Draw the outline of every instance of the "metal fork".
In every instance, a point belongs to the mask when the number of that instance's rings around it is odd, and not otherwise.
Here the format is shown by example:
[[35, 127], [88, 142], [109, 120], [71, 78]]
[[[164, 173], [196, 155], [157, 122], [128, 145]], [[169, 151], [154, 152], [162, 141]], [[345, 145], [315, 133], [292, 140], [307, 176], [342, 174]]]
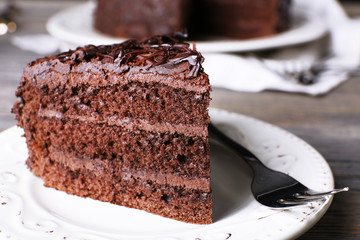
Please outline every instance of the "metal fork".
[[309, 85], [313, 84], [317, 82], [320, 76], [326, 72], [331, 72], [334, 74], [347, 73], [348, 78], [356, 77], [360, 76], [360, 67], [347, 67], [330, 63], [330, 60], [334, 56], [330, 55], [313, 63], [305, 62], [294, 60], [286, 60], [280, 61], [263, 59], [254, 55], [250, 55], [250, 58], [262, 64], [264, 67], [280, 76], [285, 79], [305, 85]]
[[264, 165], [256, 156], [243, 146], [233, 140], [220, 131], [211, 122], [208, 128], [210, 133], [232, 150], [242, 159], [246, 161], [253, 171], [254, 175], [251, 187], [252, 192], [256, 200], [262, 204], [270, 207], [277, 208], [289, 207], [303, 205], [313, 201], [324, 199], [328, 196], [341, 192], [350, 190], [346, 187], [342, 188], [320, 193], [311, 190], [290, 176], [280, 172], [272, 170]]
[[313, 64], [308, 67], [305, 66], [307, 64], [304, 64], [305, 68], [301, 70], [292, 70], [291, 67], [287, 69], [282, 73], [281, 74], [283, 77], [292, 79], [304, 85], [310, 85], [316, 83], [321, 75], [322, 74], [326, 72], [330, 72], [330, 71], [335, 74], [346, 73], [348, 74], [348, 78], [350, 78], [360, 76], [360, 68], [356, 68], [356, 67], [353, 68], [341, 66], [336, 66], [329, 64], [325, 61], [320, 61]]

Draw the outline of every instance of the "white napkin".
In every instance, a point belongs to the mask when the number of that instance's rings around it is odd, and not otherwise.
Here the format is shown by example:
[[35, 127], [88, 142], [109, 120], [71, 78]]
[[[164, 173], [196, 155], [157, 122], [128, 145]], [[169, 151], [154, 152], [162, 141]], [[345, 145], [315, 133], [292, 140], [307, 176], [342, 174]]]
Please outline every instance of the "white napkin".
[[[325, 94], [347, 79], [347, 73], [332, 72], [330, 71], [323, 74], [316, 83], [309, 85], [304, 85], [285, 79], [264, 66], [264, 64], [247, 57], [242, 57], [238, 55], [224, 54], [204, 54], [205, 59], [204, 66], [205, 71], [209, 74], [211, 84], [215, 87], [225, 88], [237, 91], [256, 92], [267, 90], [273, 90], [304, 93], [311, 95], [318, 95]], [[330, 38], [331, 42], [330, 46], [334, 56], [328, 62], [337, 68], [341, 66], [350, 68], [359, 66], [360, 62], [360, 20], [350, 20], [336, 0], [318, 0], [313, 2], [313, 7], [318, 7], [329, 25]], [[315, 44], [302, 48], [293, 47], [292, 54], [296, 54], [296, 49], [301, 52], [298, 60], [300, 65], [306, 60], [309, 66], [317, 57], [318, 50], [319, 46]], [[284, 67], [285, 61], [268, 60], [264, 62], [273, 68], [279, 68]], [[283, 55], [289, 52], [289, 47], [284, 50], [279, 50], [278, 55]], [[296, 61], [295, 58], [292, 62]]]

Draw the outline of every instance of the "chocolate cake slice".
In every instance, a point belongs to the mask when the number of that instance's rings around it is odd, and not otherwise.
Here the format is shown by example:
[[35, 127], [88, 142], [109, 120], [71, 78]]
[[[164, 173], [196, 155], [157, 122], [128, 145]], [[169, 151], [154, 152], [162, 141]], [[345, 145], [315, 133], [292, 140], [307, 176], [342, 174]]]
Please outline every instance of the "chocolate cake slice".
[[143, 210], [166, 217], [190, 223], [205, 224], [211, 223], [212, 205], [212, 196], [210, 186], [209, 138], [207, 128], [209, 121], [208, 109], [210, 98], [209, 94], [210, 88], [208, 78], [201, 65], [203, 58], [200, 53], [193, 49], [178, 36], [158, 36], [139, 41], [129, 40], [120, 44], [97, 46], [88, 46], [54, 56], [42, 58], [29, 63], [25, 68], [17, 94], [20, 99], [14, 106], [13, 110], [18, 121], [18, 125], [24, 129], [29, 155], [26, 164], [33, 173], [44, 180], [44, 185], [76, 195]]

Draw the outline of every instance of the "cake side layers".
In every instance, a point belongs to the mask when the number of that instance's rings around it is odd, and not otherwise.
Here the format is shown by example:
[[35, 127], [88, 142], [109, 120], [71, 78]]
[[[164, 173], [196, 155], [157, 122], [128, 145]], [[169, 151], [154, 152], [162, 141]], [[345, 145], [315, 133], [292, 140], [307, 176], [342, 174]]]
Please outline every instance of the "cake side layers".
[[[204, 224], [211, 223], [211, 213], [210, 166], [202, 166], [198, 164], [209, 164], [209, 158], [203, 158], [193, 161], [184, 152], [178, 151], [186, 145], [175, 141], [173, 147], [180, 147], [174, 156], [163, 159], [163, 164], [148, 161], [151, 167], [152, 163], [161, 172], [179, 172], [166, 166], [173, 161], [186, 172], [180, 173], [176, 178], [170, 181], [151, 174], [146, 176], [141, 176], [141, 171], [127, 174], [125, 170], [120, 173], [119, 169], [127, 169], [123, 166], [131, 166], [132, 161], [124, 157], [125, 163], [121, 164], [107, 155], [99, 165], [99, 159], [92, 158], [85, 162], [79, 158], [72, 158], [60, 146], [69, 145], [64, 149], [71, 149], [77, 146], [77, 154], [81, 154], [82, 144], [75, 140], [80, 136], [91, 141], [95, 144], [85, 147], [94, 150], [94, 154], [104, 154], [103, 150], [94, 148], [94, 145], [102, 146], [104, 150], [112, 146], [121, 157], [118, 145], [126, 143], [122, 140], [114, 141], [103, 139], [104, 135], [90, 134], [83, 129], [97, 129], [80, 123], [81, 128], [76, 131], [70, 127], [77, 125], [68, 120], [40, 118], [36, 115], [23, 120], [29, 151], [29, 156], [27, 163], [32, 172], [41, 177], [44, 181], [45, 186], [52, 187], [78, 196], [87, 197], [124, 206], [141, 209], [159, 215], [187, 222]], [[146, 165], [146, 157], [153, 156], [150, 152], [141, 148], [147, 144], [141, 143], [141, 147], [129, 141], [126, 146], [137, 147], [136, 158], [144, 155], [144, 159], [138, 160], [142, 170], [149, 169]], [[47, 124], [51, 124], [52, 120], [69, 125], [57, 124], [62, 133], [47, 128]], [[199, 144], [199, 140], [189, 138], [186, 142], [198, 150], [204, 149]], [[190, 186], [184, 188], [184, 184], [189, 184], [187, 174], [195, 174], [194, 178], [199, 180], [190, 181]], [[98, 126], [106, 132], [105, 136], [115, 136], [105, 128]], [[164, 152], [172, 152], [165, 145]], [[205, 153], [197, 153], [201, 156], [209, 156]], [[134, 141], [133, 136], [129, 134], [128, 138]], [[124, 152], [134, 152], [130, 148]], [[164, 154], [160, 150], [159, 157]], [[201, 175], [197, 170], [204, 171]], [[125, 136], [120, 131], [118, 135]], [[56, 143], [59, 139], [65, 140]], [[52, 149], [57, 145], [58, 149]], [[148, 190], [152, 185], [152, 191]], [[65, 136], [72, 136], [70, 139]], [[209, 147], [204, 150], [209, 151]], [[200, 177], [203, 173], [205, 177]], [[154, 182], [155, 177], [158, 182]], [[181, 153], [182, 155], [175, 155]]]
[[[58, 86], [51, 89], [48, 85], [42, 85], [40, 88], [29, 79], [25, 77], [23, 83], [18, 90], [18, 95], [22, 97], [24, 102], [28, 102], [26, 106], [21, 105], [20, 108], [28, 108], [32, 111], [37, 111], [38, 116], [46, 116], [52, 118], [77, 119], [83, 121], [88, 121], [96, 123], [106, 123], [110, 125], [127, 127], [129, 129], [142, 129], [150, 131], [170, 132], [192, 136], [198, 135], [203, 136], [207, 136], [207, 124], [210, 122], [207, 110], [201, 112], [201, 109], [208, 109], [210, 98], [209, 93], [200, 94], [179, 89], [170, 88], [162, 84], [150, 84], [134, 83], [131, 85], [114, 85], [111, 87], [99, 87], [79, 84], [75, 87]], [[187, 111], [191, 108], [195, 109], [192, 111]]]
[[118, 181], [128, 180], [132, 178], [138, 179], [142, 181], [150, 181], [162, 185], [168, 185], [172, 187], [181, 187], [189, 190], [194, 189], [204, 192], [210, 192], [210, 181], [209, 176], [205, 177], [191, 177], [187, 175], [181, 175], [174, 172], [169, 172], [157, 171], [149, 169], [137, 168], [134, 169], [127, 166], [122, 166], [120, 162], [115, 168], [108, 163], [108, 162], [101, 159], [94, 159], [77, 157], [72, 154], [59, 151], [51, 147], [48, 149], [49, 153], [49, 158], [70, 171], [75, 172], [83, 171], [87, 172], [91, 172], [95, 175], [101, 175], [108, 174], [118, 179]]
[[[67, 87], [59, 85], [55, 88], [45, 84], [38, 88], [38, 87], [28, 80], [24, 90], [20, 88], [19, 91], [32, 91], [35, 94], [41, 96], [41, 109], [61, 112], [64, 116], [71, 115], [71, 116], [80, 115], [84, 117], [91, 117], [95, 115], [104, 120], [111, 117], [126, 118], [139, 118], [153, 124], [160, 122], [166, 122], [176, 124], [204, 125], [209, 123], [209, 117], [207, 111], [201, 111], [209, 106], [210, 97], [208, 92], [201, 94], [179, 88], [174, 88], [161, 84], [155, 83], [149, 84], [147, 83], [135, 82], [136, 78], [132, 84], [115, 84], [111, 86], [95, 86], [84, 83], [84, 84], [79, 83], [75, 86], [71, 87]], [[193, 111], [188, 111], [189, 108], [193, 108]]]
[[204, 137], [208, 135], [207, 126], [195, 126], [191, 124], [173, 124], [165, 122], [163, 123], [151, 123], [146, 120], [136, 119], [125, 117], [127, 118], [120, 118], [116, 116], [111, 117], [107, 119], [104, 119], [97, 114], [93, 114], [93, 116], [88, 116], [74, 115], [66, 114], [66, 117], [62, 112], [51, 110], [44, 110], [40, 109], [38, 112], [39, 117], [49, 118], [53, 118], [71, 120], [75, 120], [85, 122], [89, 122], [95, 124], [105, 124], [111, 126], [116, 126], [125, 128], [131, 131], [136, 130], [142, 130], [152, 132], [168, 133], [175, 134], [179, 134], [187, 136], [197, 136]]
[[[87, 122], [32, 117], [26, 121], [24, 126], [29, 152], [36, 151], [39, 147], [49, 152], [59, 152], [74, 159], [92, 159], [95, 164], [98, 160], [102, 162], [100, 168], [109, 167], [108, 171], [114, 171], [115, 175], [122, 172], [122, 168], [126, 168], [137, 169], [141, 171], [147, 170], [151, 172], [160, 171], [168, 174], [173, 173], [178, 176], [184, 176], [184, 179], [205, 178], [210, 178], [209, 145], [209, 138], [197, 137], [189, 137], [182, 135], [166, 133], [155, 133], [144, 131], [131, 131], [118, 127], [114, 127], [101, 124], [94, 124]], [[52, 161], [58, 161], [56, 157]], [[90, 166], [89, 170], [93, 171]]]
[[173, 187], [167, 184], [163, 185], [148, 180], [144, 180], [133, 176], [125, 180], [120, 181], [107, 174], [95, 174], [91, 172], [83, 171], [78, 171], [74, 172], [58, 163], [51, 161], [47, 156], [40, 153], [35, 160], [34, 155], [29, 157], [28, 161], [43, 162], [44, 164], [41, 177], [44, 181], [44, 185], [59, 190], [82, 197], [86, 197], [123, 206], [144, 210], [151, 213], [170, 218], [190, 223], [203, 224], [208, 224], [212, 222], [211, 218], [212, 210], [212, 194], [194, 189], [189, 190], [182, 187]]
[[[158, 163], [149, 161], [150, 167], [152, 162], [161, 174], [156, 174], [146, 166], [146, 156], [153, 156], [139, 146], [137, 156], [144, 156], [144, 158], [138, 161], [141, 167], [133, 172], [130, 168], [132, 163], [124, 157], [124, 162], [120, 163], [113, 159], [106, 157], [107, 159], [92, 158], [82, 159], [60, 148], [62, 141], [56, 144], [51, 141], [67, 136], [66, 128], [76, 136], [83, 131], [83, 138], [88, 138], [106, 148], [113, 145], [113, 149], [118, 149], [118, 145], [99, 136], [97, 140], [93, 140], [94, 135], [80, 129], [78, 133], [69, 128], [73, 123], [59, 127], [63, 129], [63, 136], [59, 136], [59, 132], [48, 131], [46, 123], [52, 121], [48, 119], [41, 120], [34, 118], [24, 121], [28, 124], [24, 126], [27, 137], [29, 152], [27, 164], [35, 175], [40, 176], [44, 181], [45, 186], [52, 187], [78, 196], [91, 198], [124, 206], [145, 210], [152, 213], [182, 221], [201, 224], [211, 223], [211, 207], [212, 203], [211, 196], [209, 166], [196, 166], [194, 171], [189, 168], [193, 163], [184, 161], [185, 153], [182, 158], [175, 157], [175, 159], [163, 158], [163, 165]], [[174, 160], [178, 166], [180, 161], [181, 170], [185, 170], [185, 174], [177, 171], [166, 165]], [[77, 139], [73, 137], [69, 141], [69, 148], [76, 146], [81, 149], [79, 142], [72, 142]], [[209, 159], [201, 158], [202, 164], [209, 164]], [[94, 149], [96, 154], [104, 153], [101, 149]], [[201, 164], [197, 159], [193, 164]], [[120, 146], [125, 142], [119, 139]], [[187, 173], [196, 175], [190, 178]], [[205, 171], [202, 173], [195, 172], [196, 170]], [[75, 152], [81, 155], [81, 150]], [[132, 146], [138, 145], [128, 142]], [[184, 145], [174, 144], [179, 147]], [[93, 145], [88, 147], [93, 150]], [[114, 136], [110, 131], [109, 135]], [[125, 152], [132, 152], [130, 149]], [[121, 155], [121, 151], [116, 153]]]

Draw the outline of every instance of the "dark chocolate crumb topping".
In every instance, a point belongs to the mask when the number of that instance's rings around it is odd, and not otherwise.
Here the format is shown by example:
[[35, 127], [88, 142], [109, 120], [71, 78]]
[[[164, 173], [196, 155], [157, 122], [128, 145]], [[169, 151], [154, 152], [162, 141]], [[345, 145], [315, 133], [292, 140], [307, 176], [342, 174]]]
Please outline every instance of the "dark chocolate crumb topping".
[[[90, 45], [65, 52], [52, 57], [48, 57], [47, 60], [50, 58], [57, 59], [64, 63], [68, 63], [72, 65], [83, 62], [100, 61], [103, 63], [112, 63], [119, 64], [119, 66], [135, 66], [144, 67], [151, 72], [151, 68], [161, 67], [167, 70], [162, 72], [167, 73], [173, 69], [178, 68], [191, 69], [187, 74], [187, 77], [196, 77], [198, 73], [203, 71], [201, 65], [204, 60], [203, 56], [194, 49], [190, 49], [189, 44], [184, 42], [185, 36], [181, 34], [177, 33], [170, 35], [161, 35], [141, 40], [137, 40], [131, 39], [119, 44], [94, 46], [95, 45]], [[36, 63], [42, 59], [32, 62], [31, 66]], [[186, 63], [187, 67], [183, 65]]]

